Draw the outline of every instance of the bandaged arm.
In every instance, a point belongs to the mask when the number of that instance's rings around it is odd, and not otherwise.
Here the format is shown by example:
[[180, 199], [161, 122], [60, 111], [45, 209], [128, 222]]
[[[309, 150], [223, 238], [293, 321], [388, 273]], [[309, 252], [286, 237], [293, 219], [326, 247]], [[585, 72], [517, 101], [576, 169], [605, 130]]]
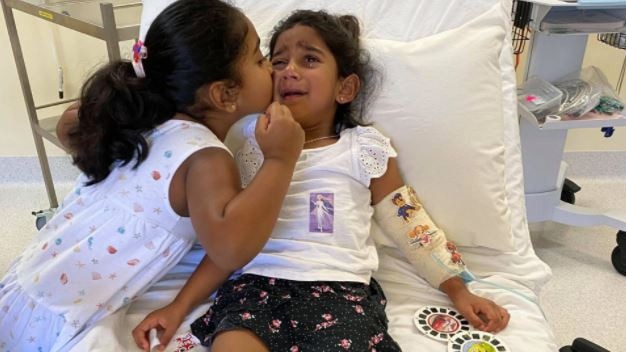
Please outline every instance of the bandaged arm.
[[438, 288], [445, 281], [464, 272], [465, 266], [454, 244], [447, 240], [444, 231], [437, 227], [421, 204], [412, 188], [405, 185], [388, 194], [374, 206], [374, 218], [386, 235], [392, 239], [414, 267], [419, 275], [430, 283], [433, 287]]

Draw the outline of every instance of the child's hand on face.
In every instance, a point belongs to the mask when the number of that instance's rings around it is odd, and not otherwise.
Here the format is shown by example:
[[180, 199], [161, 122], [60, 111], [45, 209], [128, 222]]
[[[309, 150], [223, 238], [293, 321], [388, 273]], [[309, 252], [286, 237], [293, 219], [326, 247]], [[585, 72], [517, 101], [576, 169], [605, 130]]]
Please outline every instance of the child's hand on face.
[[507, 310], [488, 299], [475, 295], [467, 290], [466, 293], [460, 295], [452, 299], [455, 308], [471, 323], [473, 327], [479, 330], [492, 333], [496, 333], [504, 329], [509, 322], [510, 316]]
[[298, 158], [303, 147], [304, 139], [304, 132], [300, 125], [293, 118], [290, 111], [286, 106], [282, 105], [277, 102], [273, 102], [267, 109], [265, 113], [261, 115], [257, 121], [255, 133], [257, 142], [263, 153], [266, 160], [271, 159], [287, 160], [294, 163]]
[[160, 344], [157, 350], [164, 350], [164, 349], [173, 337], [179, 327], [182, 323], [185, 317], [185, 310], [180, 308], [173, 303], [170, 304], [160, 309], [154, 311], [147, 315], [142, 322], [135, 327], [132, 332], [133, 337], [138, 347], [145, 351], [150, 351], [151, 346], [148, 339], [148, 335], [151, 329], [156, 329], [160, 332], [159, 337]]

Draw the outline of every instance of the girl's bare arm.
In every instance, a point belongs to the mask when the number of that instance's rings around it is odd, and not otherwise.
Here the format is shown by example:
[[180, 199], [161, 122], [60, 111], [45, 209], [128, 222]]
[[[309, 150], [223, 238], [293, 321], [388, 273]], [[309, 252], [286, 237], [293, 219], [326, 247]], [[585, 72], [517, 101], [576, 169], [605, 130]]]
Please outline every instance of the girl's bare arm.
[[273, 229], [286, 194], [303, 144], [304, 132], [285, 107], [275, 105], [270, 107], [271, 119], [266, 116], [261, 116], [256, 129], [257, 140], [264, 153], [264, 161], [256, 175], [246, 189], [241, 190], [238, 170], [232, 157], [225, 150], [210, 148], [197, 152], [192, 156], [186, 175], [186, 192], [189, 214], [198, 236], [209, 256], [223, 271], [235, 271], [250, 261], [263, 248]]

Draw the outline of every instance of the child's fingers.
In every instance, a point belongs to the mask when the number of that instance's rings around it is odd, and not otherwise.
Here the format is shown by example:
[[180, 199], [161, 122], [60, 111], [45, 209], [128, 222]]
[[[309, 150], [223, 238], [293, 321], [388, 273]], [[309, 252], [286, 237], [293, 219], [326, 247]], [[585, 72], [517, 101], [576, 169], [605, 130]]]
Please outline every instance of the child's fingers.
[[287, 117], [293, 118], [291, 114], [291, 112], [289, 108], [285, 105], [280, 105], [281, 111], [284, 116], [289, 116]]
[[294, 120], [292, 116], [291, 112], [287, 106], [275, 103], [277, 104], [270, 110], [271, 116], [270, 114], [268, 125], [268, 129], [271, 129], [273, 125], [277, 126], [282, 129], [289, 128], [293, 127]]
[[266, 114], [261, 114], [257, 119], [255, 129], [255, 133], [257, 136], [262, 133], [264, 133], [267, 131], [269, 123], [269, 119]]
[[510, 315], [508, 311], [502, 307], [498, 307], [499, 312], [502, 319], [501, 328], [500, 326], [499, 331], [505, 329], [508, 324], [510, 320]]
[[265, 113], [270, 121], [271, 121], [272, 118], [280, 113], [281, 105], [280, 103], [276, 102], [272, 102], [268, 107], [265, 112]]
[[475, 329], [479, 330], [483, 330], [484, 324], [483, 320], [472, 310], [471, 309], [466, 312], [463, 313], [463, 315], [470, 323]]
[[280, 121], [285, 119], [285, 115], [290, 116], [289, 110], [286, 110], [288, 114], [284, 113], [287, 108], [277, 103], [272, 103], [266, 110], [266, 114], [261, 114], [257, 121], [257, 133], [262, 132], [268, 132], [271, 128], [272, 124], [278, 125], [282, 125]]
[[149, 351], [150, 347], [150, 343], [147, 337], [148, 333], [151, 329], [151, 325], [148, 321], [144, 320], [138, 326], [134, 328], [132, 332], [133, 338], [138, 347], [145, 351]]
[[484, 317], [484, 319], [487, 323], [483, 330], [487, 332], [496, 332], [501, 327], [502, 321], [499, 310], [495, 307], [489, 307], [488, 309], [484, 309], [480, 312]]
[[161, 347], [163, 349], [168, 345], [170, 341], [173, 337], [176, 332], [177, 328], [172, 328], [170, 327], [165, 329], [165, 330], [160, 337]]

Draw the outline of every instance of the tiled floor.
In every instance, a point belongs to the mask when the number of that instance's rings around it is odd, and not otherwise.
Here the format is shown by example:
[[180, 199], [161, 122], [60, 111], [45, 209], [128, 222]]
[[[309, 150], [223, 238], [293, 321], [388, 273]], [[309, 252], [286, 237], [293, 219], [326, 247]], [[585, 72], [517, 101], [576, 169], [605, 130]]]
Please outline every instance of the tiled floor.
[[[0, 217], [0, 239], [2, 239], [2, 244], [0, 247], [0, 272], [4, 273], [8, 267], [13, 258], [17, 256], [27, 245], [36, 233], [35, 222], [35, 218], [30, 212], [48, 208], [49, 204], [46, 195], [45, 190], [42, 184], [0, 183], [0, 208], [2, 211], [2, 217]], [[65, 194], [72, 188], [70, 183], [57, 185], [60, 194]]]
[[[615, 271], [610, 260], [611, 253], [616, 245], [615, 241], [617, 230], [606, 226], [582, 228], [552, 223], [532, 225], [532, 237], [537, 254], [553, 269], [553, 278], [544, 288], [541, 298], [544, 310], [558, 340], [562, 345], [570, 344], [575, 337], [584, 337], [600, 345], [613, 352], [626, 351], [626, 332], [624, 328], [626, 320], [626, 301], [624, 297], [626, 290], [626, 278]], [[577, 178], [576, 182], [584, 188], [577, 195], [577, 205], [601, 209], [626, 209], [626, 180], [621, 182], [592, 179]]]
[[[554, 277], [544, 289], [541, 299], [545, 312], [560, 345], [570, 344], [575, 337], [584, 337], [614, 352], [626, 351], [626, 333], [624, 326], [626, 319], [626, 278], [615, 272], [610, 261], [610, 254], [615, 246], [615, 229], [603, 226], [590, 228], [578, 228], [552, 223], [532, 224], [532, 237], [538, 255], [552, 267]], [[16, 183], [0, 179], [0, 205], [3, 215], [0, 219], [0, 237], [2, 241], [0, 248], [0, 272], [4, 271], [12, 260], [26, 245], [35, 233], [34, 220], [31, 211], [46, 208], [48, 204], [43, 185], [39, 182]], [[590, 207], [626, 209], [626, 177], [602, 178], [579, 172], [579, 176], [572, 179], [584, 188], [577, 195], [577, 204]], [[57, 191], [60, 196], [69, 191], [72, 184], [65, 182], [57, 184]]]

